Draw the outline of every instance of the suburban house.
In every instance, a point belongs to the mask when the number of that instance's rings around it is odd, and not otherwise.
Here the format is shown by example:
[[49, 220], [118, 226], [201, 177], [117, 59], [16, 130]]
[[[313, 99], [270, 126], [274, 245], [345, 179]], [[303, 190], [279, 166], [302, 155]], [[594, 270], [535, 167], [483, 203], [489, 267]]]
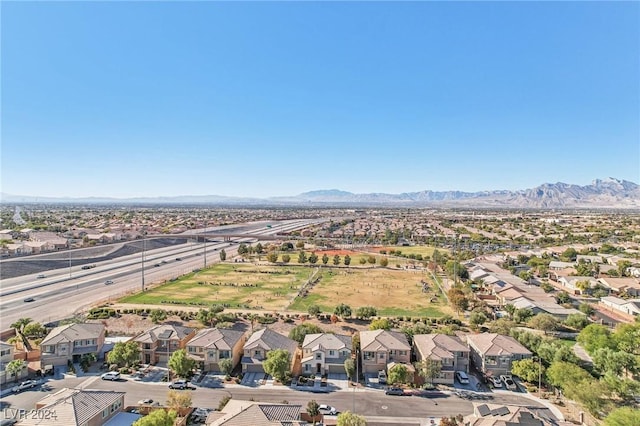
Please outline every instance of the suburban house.
[[244, 345], [244, 351], [242, 361], [242, 372], [247, 373], [254, 372], [263, 373], [264, 371], [262, 364], [267, 357], [268, 352], [278, 349], [283, 349], [289, 352], [292, 356], [291, 362], [293, 363], [298, 346], [297, 342], [268, 328], [265, 328], [253, 333], [247, 340]]
[[243, 332], [229, 329], [206, 328], [199, 331], [187, 344], [187, 352], [189, 356], [197, 361], [201, 369], [206, 372], [213, 371], [221, 371], [219, 361], [223, 359], [232, 359], [234, 368], [240, 362], [243, 352], [243, 345], [245, 340]]
[[510, 304], [519, 309], [530, 309], [533, 313], [535, 315], [539, 313], [544, 313], [552, 315], [561, 320], [566, 320], [570, 314], [580, 314], [580, 311], [573, 308], [566, 308], [551, 301], [546, 301], [530, 300], [525, 297], [521, 297], [511, 301]]
[[632, 297], [640, 297], [640, 283], [638, 279], [633, 277], [602, 277], [597, 280], [601, 284], [605, 287], [611, 290], [612, 293], [618, 295], [625, 293]]
[[300, 426], [310, 424], [302, 420], [302, 415], [303, 409], [301, 405], [291, 404], [271, 403], [232, 399], [221, 410], [210, 413], [206, 420], [206, 425], [211, 426], [237, 426], [241, 425], [264, 426]]
[[330, 373], [336, 373], [345, 374], [344, 364], [346, 360], [351, 358], [352, 344], [352, 340], [351, 336], [326, 333], [320, 333], [316, 334], [307, 334], [302, 344], [302, 374], [311, 374], [322, 375]]
[[447, 384], [454, 385], [455, 376], [455, 371], [460, 371], [469, 372], [469, 366], [470, 349], [457, 338], [443, 334], [420, 334], [413, 337], [413, 348], [418, 362], [428, 359], [439, 363], [441, 368], [438, 376], [433, 378], [433, 384]]
[[491, 333], [483, 333], [481, 334], [471, 334], [467, 336], [467, 342], [471, 351], [471, 362], [475, 365], [476, 369], [486, 375], [495, 377], [504, 374], [510, 374], [512, 362], [514, 361], [532, 357], [532, 353], [525, 347], [512, 337]]
[[404, 334], [400, 332], [381, 330], [375, 330], [371, 331], [360, 331], [361, 362], [363, 373], [376, 373], [381, 370], [387, 370], [388, 364], [393, 363], [401, 363], [411, 366], [411, 348]]
[[41, 356], [40, 358], [42, 366], [48, 365], [59, 366], [67, 365], [69, 361], [76, 363], [80, 362], [82, 356], [86, 354], [94, 354], [98, 360], [105, 340], [105, 326], [100, 323], [78, 323], [60, 326], [52, 329], [40, 344]]
[[608, 296], [600, 298], [600, 304], [612, 311], [621, 313], [632, 316], [640, 316], [640, 299], [627, 300], [623, 299], [613, 296]]
[[6, 368], [9, 363], [14, 360], [14, 351], [15, 349], [13, 345], [3, 341], [0, 341], [0, 385], [1, 385], [14, 380], [18, 380], [28, 375], [28, 370], [26, 362], [21, 372], [17, 374], [17, 377], [11, 376], [9, 372], [6, 371]]
[[[88, 390], [64, 388], [56, 392], [48, 395], [35, 404], [35, 409], [41, 411], [42, 416], [28, 416], [20, 421], [19, 425], [41, 425], [52, 424], [84, 426], [100, 426], [105, 424], [123, 410], [125, 392], [120, 392], [104, 390]], [[56, 418], [33, 418], [36, 417], [45, 417], [46, 413], [55, 413]]]
[[167, 324], [162, 324], [145, 331], [132, 339], [131, 340], [137, 342], [140, 348], [141, 363], [146, 364], [168, 363], [170, 357], [175, 351], [186, 348], [186, 344], [195, 334], [195, 329]]
[[581, 287], [584, 282], [588, 289], [595, 287], [598, 283], [597, 279], [591, 276], [562, 276], [558, 278], [557, 282], [570, 293], [578, 295], [583, 293], [583, 289]]
[[480, 403], [474, 403], [474, 412], [464, 417], [463, 424], [467, 426], [513, 426], [517, 425], [530, 426], [558, 426], [571, 425], [572, 423], [561, 421], [551, 420], [543, 410], [530, 407], [517, 406]]

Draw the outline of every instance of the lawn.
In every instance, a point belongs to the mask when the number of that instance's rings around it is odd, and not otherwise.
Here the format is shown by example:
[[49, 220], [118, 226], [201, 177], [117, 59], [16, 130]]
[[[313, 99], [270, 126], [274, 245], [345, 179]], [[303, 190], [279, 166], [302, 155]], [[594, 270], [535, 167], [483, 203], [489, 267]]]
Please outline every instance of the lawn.
[[[338, 304], [345, 303], [351, 306], [355, 315], [355, 309], [362, 306], [375, 306], [381, 316], [425, 316], [438, 317], [450, 312], [425, 273], [419, 270], [375, 267], [369, 264], [347, 267], [343, 265], [336, 267], [329, 265], [302, 266], [294, 264], [282, 265], [239, 263], [221, 263], [209, 268], [151, 288], [143, 293], [134, 294], [121, 299], [121, 303], [197, 305], [223, 304], [230, 308], [259, 309], [274, 311], [299, 311], [306, 312], [309, 306], [316, 304], [326, 313], [332, 312]], [[302, 296], [297, 296], [300, 290], [310, 279], [314, 284], [306, 285]], [[427, 283], [423, 292], [422, 279]]]

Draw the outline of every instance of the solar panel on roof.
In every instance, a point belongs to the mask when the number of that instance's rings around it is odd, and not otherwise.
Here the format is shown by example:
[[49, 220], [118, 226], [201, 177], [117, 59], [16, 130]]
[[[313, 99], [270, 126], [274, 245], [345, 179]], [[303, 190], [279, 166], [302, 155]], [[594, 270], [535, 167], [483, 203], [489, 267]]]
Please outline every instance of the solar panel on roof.
[[157, 336], [161, 339], [167, 339], [172, 336], [173, 331], [171, 330], [166, 330], [164, 331]]
[[491, 411], [491, 414], [495, 416], [502, 416], [510, 413], [509, 409], [507, 407], [501, 406], [503, 407], [499, 407]]
[[482, 404], [477, 407], [477, 410], [481, 417], [482, 415], [482, 417], [486, 416], [492, 412], [486, 404]]

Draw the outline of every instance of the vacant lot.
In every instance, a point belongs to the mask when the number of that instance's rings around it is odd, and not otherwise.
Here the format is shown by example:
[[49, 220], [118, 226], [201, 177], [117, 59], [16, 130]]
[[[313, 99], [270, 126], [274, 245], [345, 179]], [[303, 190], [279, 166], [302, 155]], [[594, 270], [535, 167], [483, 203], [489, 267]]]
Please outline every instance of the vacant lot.
[[329, 265], [304, 266], [295, 264], [287, 265], [232, 263], [217, 264], [211, 268], [150, 289], [150, 290], [123, 298], [120, 302], [137, 304], [206, 306], [212, 304], [223, 304], [229, 308], [260, 309], [271, 311], [295, 311], [306, 312], [310, 305], [317, 304], [326, 314], [343, 302], [355, 309], [362, 306], [376, 306], [380, 315], [441, 316], [449, 311], [424, 272], [413, 269], [384, 268], [370, 265], [337, 266]]

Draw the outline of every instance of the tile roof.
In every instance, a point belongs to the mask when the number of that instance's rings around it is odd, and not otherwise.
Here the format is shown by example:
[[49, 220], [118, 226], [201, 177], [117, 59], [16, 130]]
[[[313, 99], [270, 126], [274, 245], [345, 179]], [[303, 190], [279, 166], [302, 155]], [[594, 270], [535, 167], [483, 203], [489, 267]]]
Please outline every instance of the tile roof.
[[165, 340], [182, 340], [193, 331], [193, 329], [169, 324], [162, 324], [153, 327], [141, 333], [131, 340], [141, 343], [152, 343], [160, 339]]
[[308, 334], [306, 335], [302, 345], [303, 348], [308, 348], [312, 350], [320, 349], [321, 350], [335, 350], [348, 349], [350, 352], [352, 348], [352, 340], [351, 336], [327, 333], [319, 333], [315, 334]]
[[249, 349], [260, 348], [267, 350], [280, 349], [284, 349], [288, 351], [292, 354], [294, 354], [297, 348], [297, 342], [268, 328], [265, 328], [253, 333], [245, 343], [244, 348], [245, 350]]
[[424, 358], [436, 359], [455, 358], [455, 352], [470, 352], [469, 348], [464, 344], [454, 337], [442, 334], [420, 334], [413, 337], [413, 343], [417, 350], [422, 356]]
[[49, 332], [49, 333], [40, 344], [41, 346], [46, 345], [53, 345], [65, 342], [71, 342], [79, 340], [98, 338], [105, 330], [105, 325], [98, 323], [79, 323], [75, 324], [70, 324], [56, 327]]
[[368, 330], [366, 331], [360, 331], [360, 338], [362, 352], [363, 351], [394, 350], [411, 350], [405, 335], [403, 333], [399, 332], [383, 330]]
[[271, 403], [256, 402], [252, 401], [231, 400], [220, 413], [214, 413], [219, 415], [208, 417], [208, 423], [212, 426], [273, 426], [278, 425], [283, 426], [307, 424], [299, 419], [302, 409], [301, 405]]
[[515, 339], [513, 337], [501, 335], [494, 333], [484, 333], [480, 334], [471, 334], [467, 336], [467, 341], [471, 346], [479, 351], [483, 356], [493, 356], [519, 354], [528, 355], [532, 355], [532, 353]]
[[201, 330], [189, 341], [188, 345], [190, 346], [208, 348], [215, 348], [219, 350], [232, 350], [239, 340], [243, 338], [244, 332], [228, 329], [207, 328]]
[[47, 407], [52, 413], [54, 410], [57, 417], [53, 423], [51, 419], [25, 419], [20, 421], [20, 425], [45, 425], [56, 424], [72, 426], [73, 425], [84, 425], [91, 419], [116, 402], [124, 397], [125, 392], [120, 392], [104, 390], [87, 390], [63, 388], [57, 392], [46, 396], [37, 403], [37, 407]]

